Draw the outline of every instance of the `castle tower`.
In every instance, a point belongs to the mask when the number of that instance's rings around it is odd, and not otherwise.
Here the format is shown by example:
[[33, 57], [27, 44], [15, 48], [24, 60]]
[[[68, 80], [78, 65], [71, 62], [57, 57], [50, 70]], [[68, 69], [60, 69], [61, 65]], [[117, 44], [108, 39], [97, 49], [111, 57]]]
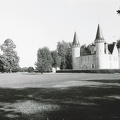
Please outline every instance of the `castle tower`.
[[98, 26], [95, 40], [94, 43], [95, 41], [96, 51], [96, 69], [104, 69], [103, 61], [104, 61], [105, 47], [105, 42], [102, 32], [100, 28], [100, 27], [99, 23]]
[[80, 50], [80, 44], [78, 38], [76, 34], [76, 33], [75, 31], [72, 45], [72, 57], [73, 65], [73, 69], [79, 69], [79, 64]]

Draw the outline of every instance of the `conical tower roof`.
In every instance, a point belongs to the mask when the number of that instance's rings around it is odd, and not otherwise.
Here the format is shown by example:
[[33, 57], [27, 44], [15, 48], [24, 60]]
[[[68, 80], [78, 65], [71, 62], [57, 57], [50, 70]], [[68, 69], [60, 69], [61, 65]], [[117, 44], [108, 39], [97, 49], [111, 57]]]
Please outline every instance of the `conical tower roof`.
[[104, 39], [102, 32], [100, 28], [100, 25], [98, 24], [97, 32], [96, 35], [95, 42], [105, 42]]
[[76, 31], [74, 34], [73, 43], [72, 44], [73, 46], [80, 45], [78, 38], [76, 34]]

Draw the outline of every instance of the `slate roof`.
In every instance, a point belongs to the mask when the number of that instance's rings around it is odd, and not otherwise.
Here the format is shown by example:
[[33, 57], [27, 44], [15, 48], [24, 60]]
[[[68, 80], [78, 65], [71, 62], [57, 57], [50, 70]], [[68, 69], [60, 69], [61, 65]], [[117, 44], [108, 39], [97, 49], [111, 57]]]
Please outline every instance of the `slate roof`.
[[76, 34], [76, 33], [75, 31], [73, 41], [72, 45], [80, 45], [78, 38]]
[[100, 28], [100, 25], [98, 24], [97, 32], [96, 35], [95, 42], [103, 42], [104, 40], [104, 38], [102, 32]]
[[111, 54], [112, 54], [115, 44], [113, 42], [112, 44], [108, 44], [108, 49]]

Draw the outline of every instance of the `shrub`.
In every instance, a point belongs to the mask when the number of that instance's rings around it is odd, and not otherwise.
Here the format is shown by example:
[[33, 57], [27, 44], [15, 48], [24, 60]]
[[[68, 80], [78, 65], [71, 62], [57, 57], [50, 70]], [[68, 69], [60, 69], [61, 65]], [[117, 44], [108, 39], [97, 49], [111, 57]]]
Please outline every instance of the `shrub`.
[[29, 74], [31, 72], [34, 72], [34, 68], [33, 67], [29, 67], [28, 70]]

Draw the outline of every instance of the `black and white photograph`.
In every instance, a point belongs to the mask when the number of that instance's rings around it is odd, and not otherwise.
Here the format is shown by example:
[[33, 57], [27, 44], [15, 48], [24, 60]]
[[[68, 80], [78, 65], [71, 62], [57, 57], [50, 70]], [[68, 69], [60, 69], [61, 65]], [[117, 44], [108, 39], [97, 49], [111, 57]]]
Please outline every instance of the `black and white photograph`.
[[120, 120], [120, 0], [0, 0], [0, 120]]

